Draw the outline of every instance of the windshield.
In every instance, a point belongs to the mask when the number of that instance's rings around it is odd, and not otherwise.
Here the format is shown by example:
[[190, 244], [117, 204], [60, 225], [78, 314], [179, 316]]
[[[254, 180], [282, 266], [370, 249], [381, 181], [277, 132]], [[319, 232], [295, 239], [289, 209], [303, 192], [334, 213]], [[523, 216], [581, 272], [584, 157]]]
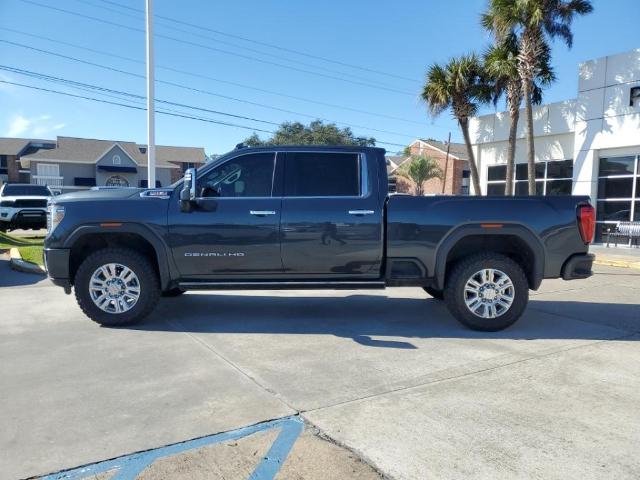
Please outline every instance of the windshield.
[[9, 184], [4, 187], [2, 194], [4, 196], [50, 196], [52, 195], [50, 191], [47, 186], [33, 185], [11, 185]]

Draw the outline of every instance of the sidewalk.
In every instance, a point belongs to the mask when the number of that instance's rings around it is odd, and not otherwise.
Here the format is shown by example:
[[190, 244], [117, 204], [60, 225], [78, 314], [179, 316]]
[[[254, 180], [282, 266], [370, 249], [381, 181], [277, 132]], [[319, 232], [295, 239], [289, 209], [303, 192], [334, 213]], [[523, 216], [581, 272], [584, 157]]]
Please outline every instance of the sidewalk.
[[640, 248], [635, 247], [621, 246], [616, 247], [612, 246], [608, 248], [604, 245], [600, 244], [601, 245], [591, 245], [589, 249], [590, 253], [594, 253], [596, 256], [595, 264], [627, 268], [633, 268], [640, 269]]

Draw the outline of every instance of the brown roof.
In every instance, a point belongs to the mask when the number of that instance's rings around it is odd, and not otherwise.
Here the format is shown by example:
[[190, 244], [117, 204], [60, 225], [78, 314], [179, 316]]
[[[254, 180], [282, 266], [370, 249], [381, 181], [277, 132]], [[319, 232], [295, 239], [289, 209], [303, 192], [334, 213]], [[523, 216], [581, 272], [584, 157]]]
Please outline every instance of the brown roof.
[[[459, 143], [451, 142], [449, 148], [450, 154], [462, 160], [468, 160], [468, 156], [466, 146], [464, 143]], [[422, 142], [432, 146], [444, 152], [448, 151], [447, 150], [447, 142], [441, 142], [433, 140], [427, 139], [420, 139]]]
[[0, 138], [0, 155], [18, 155], [28, 144], [32, 142], [39, 143], [45, 142], [46, 143], [55, 143], [50, 140], [15, 138]]
[[[70, 137], [57, 137], [56, 148], [49, 150], [40, 150], [32, 154], [23, 156], [21, 161], [40, 160], [59, 161], [82, 163], [95, 163], [109, 150], [116, 145], [120, 146], [138, 165], [146, 166], [147, 162], [146, 145], [140, 145], [133, 142], [108, 140], [89, 139]], [[177, 167], [172, 162], [205, 162], [204, 148], [192, 147], [156, 146], [156, 166], [170, 168]], [[141, 148], [145, 149], [145, 153], [140, 152]]]

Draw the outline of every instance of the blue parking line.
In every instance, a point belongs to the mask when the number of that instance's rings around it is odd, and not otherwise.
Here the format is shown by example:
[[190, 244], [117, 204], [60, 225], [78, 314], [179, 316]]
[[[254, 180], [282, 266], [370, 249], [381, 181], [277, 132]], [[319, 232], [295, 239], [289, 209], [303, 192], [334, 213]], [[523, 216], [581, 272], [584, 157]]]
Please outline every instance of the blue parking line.
[[190, 450], [230, 440], [237, 440], [255, 433], [280, 428], [280, 433], [268, 452], [249, 478], [253, 480], [272, 480], [278, 472], [303, 429], [303, 423], [299, 416], [291, 416], [230, 431], [211, 435], [150, 450], [124, 456], [45, 476], [42, 480], [68, 480], [79, 479], [113, 470], [117, 470], [111, 480], [134, 480], [138, 474], [157, 459], [178, 454]]

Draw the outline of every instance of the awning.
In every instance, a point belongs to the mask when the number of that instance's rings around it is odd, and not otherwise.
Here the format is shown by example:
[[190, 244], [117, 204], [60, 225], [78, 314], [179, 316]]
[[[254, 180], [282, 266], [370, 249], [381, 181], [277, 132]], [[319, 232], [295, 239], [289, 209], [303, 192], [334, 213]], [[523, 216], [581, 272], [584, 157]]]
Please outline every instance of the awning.
[[98, 170], [110, 172], [131, 173], [137, 173], [137, 167], [123, 166], [102, 165], [98, 165]]

